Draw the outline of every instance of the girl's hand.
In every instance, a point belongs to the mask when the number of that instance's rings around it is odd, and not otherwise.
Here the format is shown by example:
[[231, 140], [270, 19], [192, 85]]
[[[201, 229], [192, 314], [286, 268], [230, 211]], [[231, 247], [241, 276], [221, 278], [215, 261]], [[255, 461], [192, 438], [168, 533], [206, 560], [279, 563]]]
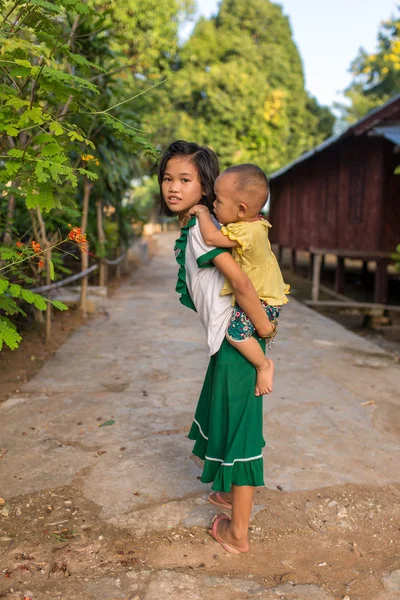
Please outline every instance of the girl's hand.
[[190, 215], [195, 215], [197, 216], [200, 212], [207, 211], [209, 214], [209, 209], [205, 206], [200, 204], [198, 204], [196, 205], [190, 209]]

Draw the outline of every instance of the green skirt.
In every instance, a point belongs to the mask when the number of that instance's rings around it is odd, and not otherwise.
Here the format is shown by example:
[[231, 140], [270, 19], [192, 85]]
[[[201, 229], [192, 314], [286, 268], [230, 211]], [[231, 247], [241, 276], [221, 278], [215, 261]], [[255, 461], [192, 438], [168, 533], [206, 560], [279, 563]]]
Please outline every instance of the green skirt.
[[[229, 492], [232, 485], [264, 486], [262, 449], [265, 445], [263, 434], [263, 397], [255, 397], [256, 369], [225, 339], [219, 351], [211, 357], [192, 426], [188, 437], [195, 441], [193, 454], [205, 461], [201, 481], [205, 483], [213, 482], [212, 490]], [[265, 352], [265, 341], [260, 339], [260, 344]]]

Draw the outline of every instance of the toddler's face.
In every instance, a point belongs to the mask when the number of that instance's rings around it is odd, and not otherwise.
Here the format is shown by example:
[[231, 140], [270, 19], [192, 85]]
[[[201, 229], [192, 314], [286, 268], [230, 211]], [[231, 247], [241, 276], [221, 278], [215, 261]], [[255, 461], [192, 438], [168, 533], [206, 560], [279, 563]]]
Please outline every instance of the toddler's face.
[[214, 202], [214, 211], [219, 222], [224, 225], [238, 221], [238, 209], [236, 195], [237, 194], [236, 187], [236, 179], [235, 175], [222, 173], [216, 180], [214, 187], [216, 198]]
[[166, 167], [162, 183], [162, 193], [165, 201], [168, 207], [171, 211], [180, 215], [185, 215], [192, 207], [200, 202], [203, 193], [201, 184], [198, 178], [197, 168], [191, 161], [184, 157], [176, 157], [169, 160]]

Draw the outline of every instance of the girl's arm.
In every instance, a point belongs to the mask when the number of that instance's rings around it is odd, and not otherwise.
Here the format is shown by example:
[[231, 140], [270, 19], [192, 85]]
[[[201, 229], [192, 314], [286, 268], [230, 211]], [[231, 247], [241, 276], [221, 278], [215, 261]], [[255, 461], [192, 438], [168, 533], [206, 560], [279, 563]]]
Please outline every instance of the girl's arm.
[[270, 335], [274, 328], [267, 316], [263, 308], [253, 285], [248, 277], [240, 268], [232, 257], [230, 253], [225, 252], [213, 258], [213, 262], [217, 269], [228, 279], [238, 303], [254, 325], [258, 334], [262, 337], [266, 337]]
[[231, 240], [217, 229], [213, 221], [209, 210], [203, 205], [197, 205], [191, 209], [191, 213], [197, 216], [202, 237], [205, 243], [209, 246], [224, 248], [232, 248], [239, 247], [239, 243]]

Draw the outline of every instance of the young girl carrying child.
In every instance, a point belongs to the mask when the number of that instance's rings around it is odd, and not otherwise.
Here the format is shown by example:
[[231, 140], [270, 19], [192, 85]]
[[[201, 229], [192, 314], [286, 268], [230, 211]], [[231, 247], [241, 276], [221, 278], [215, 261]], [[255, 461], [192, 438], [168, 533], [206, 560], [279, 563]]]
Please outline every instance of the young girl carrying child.
[[[277, 329], [277, 321], [283, 304], [287, 303], [286, 295], [289, 291], [289, 285], [285, 284], [276, 258], [272, 251], [268, 236], [268, 228], [272, 226], [265, 220], [259, 218], [259, 214], [269, 195], [269, 188], [266, 176], [258, 166], [251, 164], [244, 164], [227, 168], [215, 181], [215, 194], [214, 211], [219, 223], [223, 225], [221, 231], [217, 228], [207, 207], [200, 204], [191, 209], [190, 214], [198, 216], [203, 241], [208, 245], [221, 248], [232, 248], [233, 258], [249, 277], [260, 299], [262, 305], [274, 327], [274, 336]], [[234, 309], [226, 334], [227, 340], [257, 368], [256, 395], [262, 395], [272, 391], [274, 365], [271, 359], [266, 358], [258, 342], [253, 336], [255, 328], [239, 304], [228, 281], [226, 281], [221, 292], [222, 295], [232, 294], [232, 304]]]
[[260, 337], [257, 341], [265, 351], [265, 339], [273, 333], [273, 328], [246, 273], [240, 268], [226, 248], [210, 247], [204, 243], [196, 217], [189, 218], [191, 209], [199, 204], [212, 210], [214, 199], [214, 183], [219, 174], [218, 159], [210, 149], [183, 141], [176, 141], [167, 149], [160, 163], [158, 176], [161, 192], [161, 212], [167, 216], [178, 215], [182, 228], [174, 249], [179, 267], [178, 280], [176, 288], [184, 305], [196, 311], [206, 331], [210, 360], [189, 436], [194, 442], [193, 454], [205, 461], [201, 481], [205, 483], [213, 482], [210, 502], [225, 509], [232, 510], [232, 518], [220, 513], [214, 517], [210, 533], [229, 553], [238, 554], [249, 550], [248, 526], [253, 503], [255, 487], [264, 485], [262, 449], [265, 444], [262, 431], [263, 414], [262, 407], [262, 396], [254, 396], [256, 371], [253, 365], [224, 338], [232, 313], [231, 296], [221, 294], [225, 279], [229, 282], [236, 300], [248, 316]]

